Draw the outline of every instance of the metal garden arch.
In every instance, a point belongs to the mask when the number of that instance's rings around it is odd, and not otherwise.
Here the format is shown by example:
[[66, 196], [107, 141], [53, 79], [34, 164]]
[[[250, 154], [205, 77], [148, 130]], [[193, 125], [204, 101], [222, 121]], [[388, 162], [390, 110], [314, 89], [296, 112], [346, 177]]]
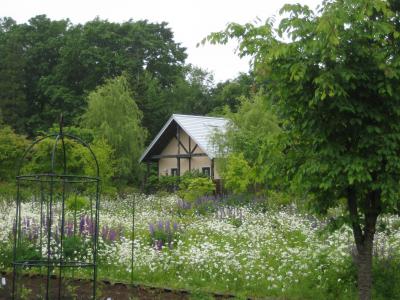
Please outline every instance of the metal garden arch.
[[[12, 299], [20, 299], [25, 296], [31, 299], [54, 299], [75, 298], [78, 293], [82, 297], [96, 299], [97, 263], [100, 197], [99, 193], [100, 183], [98, 162], [94, 153], [88, 144], [76, 136], [63, 132], [63, 123], [61, 118], [59, 132], [37, 139], [26, 150], [21, 159], [17, 174], [16, 213], [14, 228], [13, 267]], [[69, 156], [73, 149], [79, 149], [80, 159], [85, 156], [87, 164], [91, 163], [93, 174], [89, 175], [73, 173], [82, 166], [68, 160]], [[84, 285], [76, 279], [77, 276], [89, 279]], [[38, 153], [48, 153], [48, 157], [37, 157]]]

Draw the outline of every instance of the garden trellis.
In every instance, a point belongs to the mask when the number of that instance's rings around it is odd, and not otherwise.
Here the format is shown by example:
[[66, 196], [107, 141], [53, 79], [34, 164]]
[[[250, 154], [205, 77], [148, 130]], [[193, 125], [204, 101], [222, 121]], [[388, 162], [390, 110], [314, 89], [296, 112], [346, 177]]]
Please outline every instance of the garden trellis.
[[[100, 183], [98, 162], [95, 155], [87, 143], [75, 136], [63, 132], [62, 119], [59, 132], [37, 139], [25, 152], [18, 167], [16, 205], [16, 215], [14, 227], [13, 272], [13, 284], [12, 291], [13, 299], [21, 299], [29, 288], [24, 278], [29, 273], [33, 273], [40, 278], [40, 286], [35, 287], [35, 298], [46, 299], [56, 299], [69, 298], [73, 294], [79, 293], [86, 298], [95, 298], [96, 292], [99, 215], [99, 187]], [[90, 165], [91, 174], [74, 174], [77, 170], [82, 171], [73, 160], [77, 160], [76, 153], [79, 153], [78, 158]], [[74, 276], [79, 269], [79, 274], [91, 279], [87, 282], [92, 287], [77, 285]], [[69, 156], [74, 150], [80, 149], [74, 152], [74, 158], [69, 161]], [[34, 209], [41, 211], [34, 213]]]

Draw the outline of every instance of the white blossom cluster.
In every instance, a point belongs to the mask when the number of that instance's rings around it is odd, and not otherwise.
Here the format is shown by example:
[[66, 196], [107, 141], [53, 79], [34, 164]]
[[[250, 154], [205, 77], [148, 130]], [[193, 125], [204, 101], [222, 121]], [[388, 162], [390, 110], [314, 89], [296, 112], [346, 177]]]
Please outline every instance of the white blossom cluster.
[[[262, 294], [281, 295], [297, 286], [300, 282], [313, 281], [313, 288], [323, 289], [334, 280], [337, 289], [344, 289], [355, 284], [346, 277], [346, 269], [351, 259], [351, 252], [354, 247], [352, 232], [349, 226], [345, 226], [333, 232], [323, 231], [326, 221], [298, 213], [295, 209], [261, 212], [245, 206], [236, 209], [236, 215], [241, 217], [240, 225], [232, 223], [228, 213], [222, 217], [216, 213], [201, 215], [193, 211], [183, 215], [176, 215], [177, 198], [173, 196], [158, 197], [154, 196], [133, 195], [123, 199], [102, 200], [100, 215], [100, 227], [105, 226], [121, 229], [121, 235], [113, 242], [100, 239], [99, 255], [100, 263], [99, 276], [119, 280], [130, 280], [132, 271], [135, 281], [158, 285], [186, 288], [194, 287], [217, 291], [228, 291], [238, 294], [258, 296]], [[380, 219], [386, 224], [385, 230], [377, 231], [374, 252], [382, 258], [400, 254], [400, 219], [395, 216], [385, 216]], [[149, 240], [149, 224], [159, 220], [170, 220], [179, 224], [179, 231], [171, 248], [156, 249]], [[8, 242], [13, 227], [14, 209], [13, 205], [3, 206], [0, 212], [0, 243], [4, 244]], [[134, 221], [134, 254], [132, 258], [132, 221]], [[37, 218], [37, 210], [33, 210], [29, 213], [32, 218]]]

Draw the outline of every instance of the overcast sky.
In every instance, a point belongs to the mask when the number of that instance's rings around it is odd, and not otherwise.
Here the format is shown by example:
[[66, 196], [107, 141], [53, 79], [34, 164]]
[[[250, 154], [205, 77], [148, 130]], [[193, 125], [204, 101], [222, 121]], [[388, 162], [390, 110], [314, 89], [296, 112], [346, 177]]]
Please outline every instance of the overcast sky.
[[284, 3], [299, 3], [306, 4], [314, 9], [322, 0], [245, 0], [241, 1], [235, 0], [173, 0], [100, 0], [0, 0], [0, 16], [8, 16], [19, 22], [25, 22], [35, 15], [45, 14], [52, 19], [62, 19], [69, 18], [73, 24], [82, 23], [93, 19], [97, 16], [110, 21], [121, 22], [131, 19], [136, 20], [145, 19], [155, 22], [167, 21], [174, 34], [176, 42], [180, 43], [187, 48], [188, 57], [187, 62], [213, 72], [216, 82], [236, 77], [237, 73], [249, 71], [248, 60], [238, 58], [234, 51], [236, 45], [220, 46], [209, 45], [197, 47], [195, 45], [211, 32], [223, 30], [229, 22], [236, 22], [240, 23], [253, 22], [257, 17], [263, 20], [277, 14]]

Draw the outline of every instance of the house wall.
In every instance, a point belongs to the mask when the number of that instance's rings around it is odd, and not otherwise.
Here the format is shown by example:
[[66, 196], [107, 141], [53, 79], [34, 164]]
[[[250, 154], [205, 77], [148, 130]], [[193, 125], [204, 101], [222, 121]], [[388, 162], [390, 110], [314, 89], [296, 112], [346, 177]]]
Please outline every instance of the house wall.
[[[177, 158], [161, 158], [159, 161], [159, 175], [162, 176], [167, 175], [171, 175], [171, 168], [177, 168]], [[201, 172], [203, 167], [211, 167], [211, 160], [206, 156], [191, 157], [191, 170], [197, 169]], [[178, 141], [173, 137], [168, 144], [163, 150], [160, 154], [163, 155], [174, 155], [178, 154]], [[182, 129], [180, 133], [180, 138], [181, 142], [189, 152], [189, 141], [190, 137]], [[188, 171], [189, 171], [189, 158], [181, 158], [180, 161], [181, 175]], [[220, 179], [219, 174], [214, 166], [214, 179]], [[204, 153], [198, 146], [194, 152], [195, 153]], [[191, 139], [191, 150], [195, 147], [196, 143]], [[184, 154], [186, 153], [182, 146], [180, 148], [180, 154]]]

